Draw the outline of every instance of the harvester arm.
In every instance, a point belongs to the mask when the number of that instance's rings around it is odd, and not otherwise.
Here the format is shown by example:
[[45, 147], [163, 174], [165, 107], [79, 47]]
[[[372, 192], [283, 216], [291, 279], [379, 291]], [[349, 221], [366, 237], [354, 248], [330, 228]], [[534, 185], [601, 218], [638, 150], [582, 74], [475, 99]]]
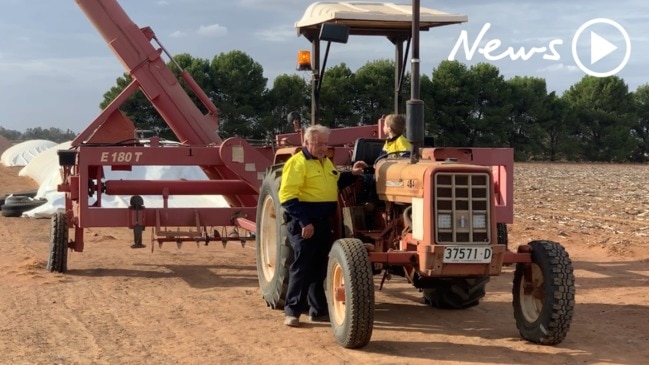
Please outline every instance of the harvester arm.
[[[216, 132], [218, 125], [217, 108], [186, 71], [182, 71], [182, 77], [209, 111], [204, 115], [192, 101], [161, 57], [164, 48], [157, 49], [151, 44], [151, 40], [157, 40], [153, 31], [148, 27], [140, 29], [128, 16], [116, 0], [76, 0], [82, 10], [98, 31], [127, 71], [137, 83], [158, 112], [181, 141], [193, 144], [220, 144], [221, 140]], [[77, 139], [78, 143], [84, 142]]]
[[[224, 179], [240, 179], [246, 181], [256, 191], [260, 183], [258, 172], [263, 171], [270, 163], [270, 159], [241, 139], [233, 139], [230, 144], [242, 152], [233, 156], [224, 156], [233, 152], [224, 150], [222, 140], [217, 133], [218, 125], [217, 108], [187, 71], [181, 69], [181, 77], [207, 109], [207, 114], [203, 114], [185, 91], [162, 57], [162, 53], [173, 59], [159, 43], [154, 33], [149, 27], [139, 28], [129, 17], [116, 0], [76, 0], [79, 6], [101, 35], [133, 80], [129, 86], [72, 142], [73, 149], [86, 144], [117, 142], [126, 138], [133, 138], [133, 133], [128, 134], [127, 129], [133, 130], [132, 121], [117, 109], [139, 87], [178, 138], [184, 144], [220, 147], [214, 153], [220, 153], [223, 164], [201, 167], [208, 177], [213, 180]], [[224, 196], [231, 206], [256, 205], [256, 196]], [[154, 47], [151, 40], [155, 40], [159, 48]]]

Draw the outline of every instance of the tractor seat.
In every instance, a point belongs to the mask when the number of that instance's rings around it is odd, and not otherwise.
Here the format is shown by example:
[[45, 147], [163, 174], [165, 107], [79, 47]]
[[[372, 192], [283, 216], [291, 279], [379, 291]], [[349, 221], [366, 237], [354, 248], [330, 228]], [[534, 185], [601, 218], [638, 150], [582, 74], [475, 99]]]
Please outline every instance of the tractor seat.
[[352, 164], [358, 161], [364, 161], [368, 166], [370, 171], [366, 171], [366, 173], [373, 173], [373, 166], [378, 157], [382, 155], [383, 147], [386, 141], [382, 139], [360, 138], [356, 140], [352, 154], [351, 159]]

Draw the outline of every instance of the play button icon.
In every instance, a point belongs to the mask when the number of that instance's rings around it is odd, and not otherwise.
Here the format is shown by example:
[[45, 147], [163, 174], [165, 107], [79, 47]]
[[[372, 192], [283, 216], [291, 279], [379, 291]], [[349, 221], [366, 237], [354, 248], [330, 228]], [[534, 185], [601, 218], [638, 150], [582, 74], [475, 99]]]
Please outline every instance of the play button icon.
[[[599, 77], [607, 77], [615, 74], [624, 68], [629, 61], [631, 50], [630, 37], [624, 28], [618, 23], [610, 19], [604, 18], [599, 18], [590, 20], [582, 25], [576, 32], [572, 41], [572, 55], [578, 67], [588, 75]], [[580, 59], [577, 46], [581, 36], [586, 29], [595, 27], [600, 28], [599, 26], [611, 27], [621, 34], [624, 40], [624, 45], [625, 51], [623, 56], [617, 51], [620, 47], [610, 41], [611, 38], [607, 39], [603, 36], [591, 29], [590, 32], [590, 68], [585, 66]], [[597, 63], [604, 60], [611, 62], [615, 62], [614, 54], [618, 54], [618, 62], [617, 66], [613, 67], [607, 71], [602, 71], [593, 66]]]
[[591, 65], [594, 64], [603, 58], [607, 56], [619, 48], [596, 33], [592, 31], [590, 32], [591, 38], [591, 48]]

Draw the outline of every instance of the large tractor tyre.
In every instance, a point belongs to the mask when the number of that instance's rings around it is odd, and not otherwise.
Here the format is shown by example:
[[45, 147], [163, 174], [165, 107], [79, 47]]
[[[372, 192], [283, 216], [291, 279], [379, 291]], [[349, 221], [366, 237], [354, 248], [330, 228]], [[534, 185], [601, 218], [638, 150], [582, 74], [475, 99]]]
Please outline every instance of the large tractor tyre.
[[0, 198], [0, 207], [5, 204], [7, 198], [10, 198], [10, 201], [12, 196], [22, 196], [34, 198], [37, 194], [38, 190], [37, 189], [35, 190], [31, 190], [15, 192], [3, 195]]
[[514, 315], [517, 327], [522, 337], [532, 342], [547, 345], [555, 345], [563, 341], [567, 334], [572, 320], [575, 302], [575, 281], [572, 264], [568, 254], [560, 244], [552, 241], [533, 241], [528, 244], [532, 247], [532, 261], [530, 269], [531, 286], [526, 288], [525, 279], [526, 264], [520, 263], [516, 265], [513, 283], [513, 299]]
[[7, 217], [21, 217], [24, 212], [31, 210], [42, 205], [48, 201], [45, 199], [32, 199], [26, 196], [10, 196], [6, 198], [4, 203], [1, 208], [1, 212], [2, 216]]
[[375, 300], [374, 295], [374, 287], [372, 269], [367, 250], [363, 242], [357, 239], [340, 239], [335, 241], [329, 255], [326, 283], [325, 287], [331, 324], [335, 339], [342, 346], [346, 348], [361, 348], [369, 343], [373, 329]]
[[435, 287], [423, 289], [424, 301], [431, 306], [443, 309], [465, 309], [479, 304], [479, 301], [485, 296], [486, 292], [485, 288], [490, 279], [489, 275], [471, 278], [448, 278], [440, 279]]
[[505, 223], [497, 223], [497, 243], [503, 245], [507, 248], [508, 246], [508, 231], [507, 227]]
[[51, 217], [51, 227], [50, 240], [49, 253], [47, 265], [47, 271], [54, 272], [65, 273], [67, 269], [68, 241], [68, 230], [67, 219], [65, 213], [58, 212]]
[[281, 179], [281, 169], [273, 169], [265, 178], [260, 189], [256, 219], [256, 262], [259, 285], [264, 299], [269, 307], [280, 310], [284, 308], [288, 284], [288, 272], [293, 259], [293, 251], [288, 240], [286, 223], [279, 199], [279, 190]]

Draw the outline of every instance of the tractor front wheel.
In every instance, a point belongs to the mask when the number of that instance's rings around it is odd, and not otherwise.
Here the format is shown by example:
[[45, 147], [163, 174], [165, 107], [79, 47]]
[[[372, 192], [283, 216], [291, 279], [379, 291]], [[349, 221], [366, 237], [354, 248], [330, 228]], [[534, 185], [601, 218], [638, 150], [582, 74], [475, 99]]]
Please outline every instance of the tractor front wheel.
[[517, 263], [513, 283], [513, 299], [514, 315], [517, 327], [522, 337], [532, 342], [547, 345], [555, 345], [563, 341], [567, 334], [572, 320], [575, 302], [575, 282], [572, 264], [568, 254], [560, 244], [552, 241], [533, 241], [528, 244], [532, 249], [532, 264]]
[[368, 344], [372, 335], [374, 316], [374, 287], [372, 269], [367, 250], [363, 242], [357, 239], [340, 239], [335, 241], [329, 255], [326, 283], [325, 287], [331, 324], [335, 339], [342, 346], [346, 348], [359, 348]]

